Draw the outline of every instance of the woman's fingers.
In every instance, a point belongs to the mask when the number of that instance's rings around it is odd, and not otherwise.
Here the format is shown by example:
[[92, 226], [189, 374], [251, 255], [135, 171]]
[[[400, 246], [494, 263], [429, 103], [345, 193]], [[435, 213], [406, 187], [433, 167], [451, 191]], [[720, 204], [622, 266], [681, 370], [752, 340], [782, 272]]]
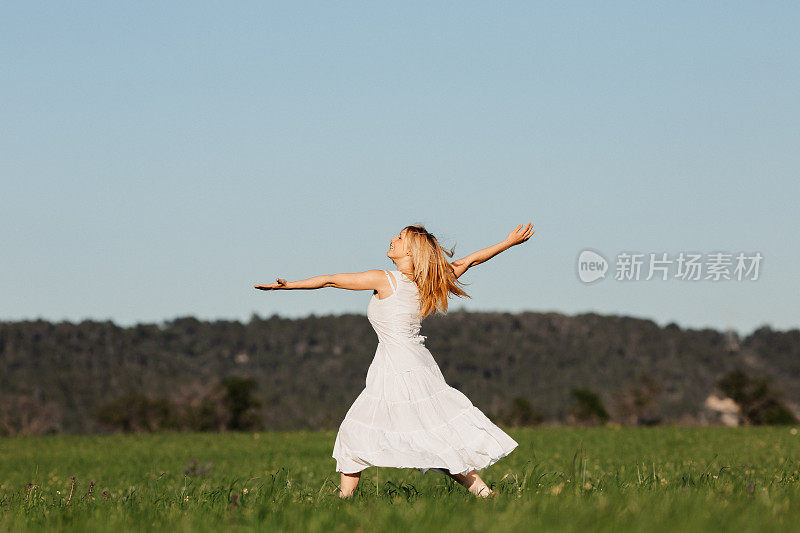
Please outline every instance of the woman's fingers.
[[533, 224], [529, 222], [526, 226], [523, 222], [523, 224], [518, 225], [516, 229], [512, 231], [511, 235], [516, 244], [523, 242], [528, 239], [533, 232], [532, 230]]
[[254, 288], [261, 290], [275, 290], [283, 288], [287, 286], [287, 280], [280, 278], [276, 278], [276, 282], [267, 284], [254, 285]]
[[512, 230], [508, 235], [507, 239], [513, 244], [517, 244], [521, 242], [525, 237], [525, 233], [528, 229], [524, 223], [518, 226]]
[[535, 234], [535, 230], [533, 230], [533, 222], [526, 224], [520, 224], [516, 229], [512, 231], [511, 236], [513, 244], [518, 244], [527, 241], [534, 232]]

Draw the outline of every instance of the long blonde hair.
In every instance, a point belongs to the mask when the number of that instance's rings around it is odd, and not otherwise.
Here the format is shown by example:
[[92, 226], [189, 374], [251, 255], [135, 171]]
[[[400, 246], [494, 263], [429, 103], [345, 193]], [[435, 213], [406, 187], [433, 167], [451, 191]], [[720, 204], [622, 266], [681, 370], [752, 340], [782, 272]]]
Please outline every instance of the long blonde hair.
[[423, 225], [416, 224], [405, 227], [405, 238], [409, 244], [414, 269], [413, 280], [417, 286], [420, 298], [420, 315], [423, 319], [438, 309], [443, 314], [447, 312], [448, 306], [448, 298], [451, 293], [461, 297], [472, 298], [458, 285], [467, 286], [456, 278], [454, 270], [447, 257], [453, 258], [454, 248], [447, 250], [441, 246], [435, 236], [427, 231]]

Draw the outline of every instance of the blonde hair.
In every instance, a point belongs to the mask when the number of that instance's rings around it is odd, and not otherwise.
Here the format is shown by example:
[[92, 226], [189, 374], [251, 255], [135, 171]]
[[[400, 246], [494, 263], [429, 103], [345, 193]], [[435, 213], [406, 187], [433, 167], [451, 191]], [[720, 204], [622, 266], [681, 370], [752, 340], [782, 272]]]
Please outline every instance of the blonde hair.
[[461, 297], [472, 298], [458, 285], [467, 286], [456, 278], [454, 270], [447, 257], [453, 258], [454, 248], [447, 250], [441, 246], [435, 236], [427, 231], [422, 224], [414, 224], [403, 228], [406, 232], [405, 238], [411, 251], [411, 255], [414, 269], [413, 280], [417, 286], [420, 298], [420, 312], [419, 316], [423, 319], [438, 309], [443, 314], [447, 312], [448, 306], [448, 298], [451, 293]]

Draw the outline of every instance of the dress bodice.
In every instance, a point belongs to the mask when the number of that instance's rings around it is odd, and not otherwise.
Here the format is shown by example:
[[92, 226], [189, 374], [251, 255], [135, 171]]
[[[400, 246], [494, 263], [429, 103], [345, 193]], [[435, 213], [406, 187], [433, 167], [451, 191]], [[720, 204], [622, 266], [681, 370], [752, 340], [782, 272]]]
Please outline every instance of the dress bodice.
[[419, 293], [416, 283], [397, 270], [385, 271], [394, 289], [391, 295], [383, 299], [378, 299], [374, 294], [367, 305], [367, 316], [378, 337], [380, 343], [390, 344], [397, 343], [407, 343], [424, 344], [425, 336], [419, 335], [421, 327], [421, 320], [418, 315], [419, 311]]

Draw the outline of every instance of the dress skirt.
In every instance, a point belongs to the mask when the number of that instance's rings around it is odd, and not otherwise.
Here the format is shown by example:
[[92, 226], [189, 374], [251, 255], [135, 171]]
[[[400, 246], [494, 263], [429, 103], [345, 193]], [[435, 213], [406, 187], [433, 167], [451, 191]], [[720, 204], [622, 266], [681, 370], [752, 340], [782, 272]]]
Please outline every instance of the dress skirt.
[[426, 347], [420, 343], [380, 343], [367, 373], [366, 386], [353, 403], [340, 426], [334, 445], [333, 456], [337, 461], [336, 472], [356, 473], [370, 466], [404, 468], [415, 468], [423, 472], [430, 470], [447, 471], [454, 474], [465, 474], [473, 470], [478, 471], [493, 464], [513, 451], [519, 444], [497, 426], [460, 391], [448, 385], [439, 367]]

